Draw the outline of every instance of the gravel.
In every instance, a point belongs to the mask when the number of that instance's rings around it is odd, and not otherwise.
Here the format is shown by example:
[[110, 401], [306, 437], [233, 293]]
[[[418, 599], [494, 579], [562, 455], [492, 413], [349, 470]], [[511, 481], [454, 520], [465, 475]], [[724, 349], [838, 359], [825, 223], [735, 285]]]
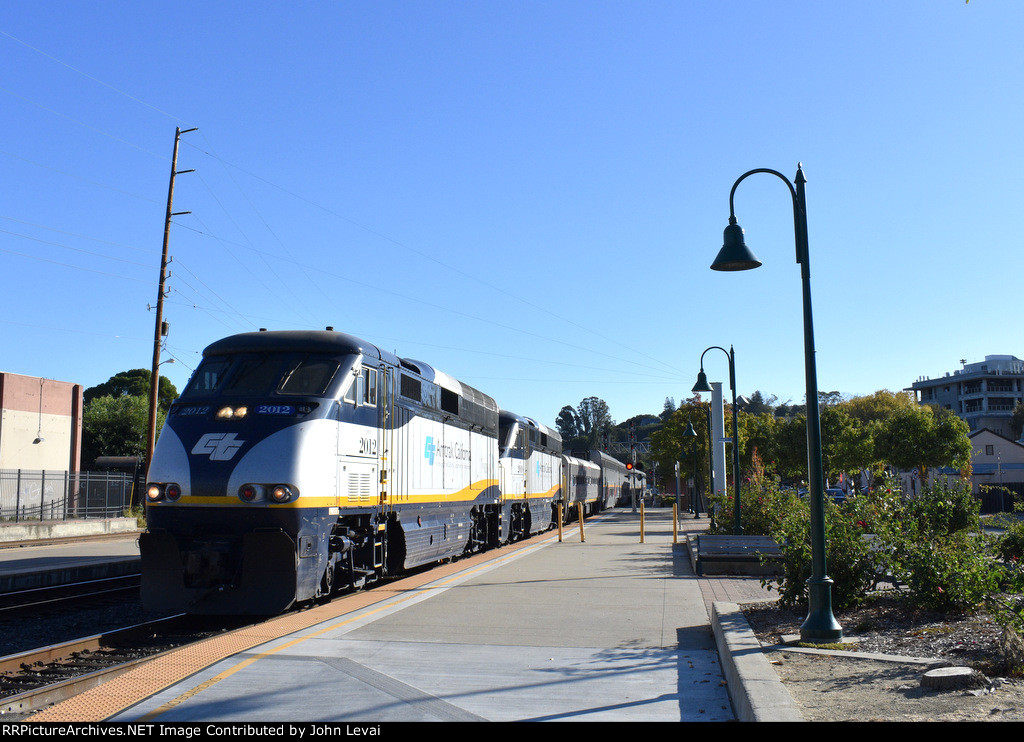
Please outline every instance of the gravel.
[[[834, 613], [844, 632], [842, 651], [827, 652], [780, 647], [781, 637], [797, 635], [807, 612], [785, 610], [773, 601], [743, 605], [747, 620], [788, 691], [807, 721], [1024, 721], [1024, 683], [1020, 677], [1007, 677], [1003, 648], [1003, 631], [985, 613], [951, 616], [913, 609], [897, 595], [879, 594], [862, 607]], [[940, 691], [923, 687], [922, 676], [937, 665], [967, 667], [976, 670], [977, 681], [970, 687]], [[934, 659], [933, 665], [916, 663], [914, 659]]]
[[[1005, 674], [1002, 648], [1002, 629], [984, 613], [954, 616], [915, 609], [897, 595], [879, 594], [863, 606], [834, 614], [842, 627], [847, 650], [860, 652], [946, 660], [953, 664], [969, 666], [989, 675]], [[743, 606], [748, 622], [763, 645], [779, 643], [783, 635], [798, 635], [807, 611], [787, 611], [773, 601]]]
[[111, 630], [143, 623], [159, 617], [160, 615], [144, 611], [138, 598], [134, 597], [93, 607], [81, 607], [77, 609], [38, 613], [31, 615], [6, 616], [0, 619], [0, 656], [6, 656], [98, 634]]

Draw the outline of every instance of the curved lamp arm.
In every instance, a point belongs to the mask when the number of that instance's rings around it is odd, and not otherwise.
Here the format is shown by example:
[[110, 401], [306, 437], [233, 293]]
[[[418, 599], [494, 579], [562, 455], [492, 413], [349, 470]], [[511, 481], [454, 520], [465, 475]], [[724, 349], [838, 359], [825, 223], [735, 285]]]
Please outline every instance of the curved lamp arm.
[[783, 181], [789, 190], [793, 201], [794, 217], [794, 222], [796, 226], [796, 260], [798, 264], [806, 265], [809, 256], [807, 250], [806, 208], [803, 190], [806, 179], [802, 170], [802, 164], [798, 162], [798, 170], [795, 178], [796, 186], [783, 174], [773, 169], [765, 168], [759, 168], [748, 171], [739, 177], [732, 187], [729, 197], [729, 206], [730, 210], [729, 225], [736, 225], [736, 219], [734, 213], [734, 195], [740, 183], [749, 176], [760, 173], [772, 174]]
[[[719, 346], [711, 346], [702, 353], [700, 359], [700, 374], [703, 375], [706, 383], [706, 375], [704, 374], [703, 363], [704, 357], [707, 352], [714, 349], [720, 350], [727, 355], [729, 361], [730, 377], [730, 387], [735, 400], [735, 357], [733, 349], [727, 350]], [[696, 387], [693, 391], [697, 391]]]

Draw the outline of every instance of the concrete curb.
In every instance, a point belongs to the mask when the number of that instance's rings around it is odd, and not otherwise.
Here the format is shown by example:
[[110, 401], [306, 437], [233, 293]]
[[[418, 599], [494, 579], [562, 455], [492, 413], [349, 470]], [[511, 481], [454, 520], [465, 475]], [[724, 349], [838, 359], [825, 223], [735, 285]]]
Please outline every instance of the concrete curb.
[[711, 622], [723, 671], [738, 721], [774, 721], [785, 722], [804, 721], [799, 708], [762, 651], [761, 647], [738, 604], [727, 602], [713, 602]]
[[0, 526], [0, 543], [20, 541], [68, 538], [114, 534], [127, 534], [140, 531], [135, 517], [117, 517], [117, 518], [58, 521], [32, 521], [21, 523], [8, 523]]

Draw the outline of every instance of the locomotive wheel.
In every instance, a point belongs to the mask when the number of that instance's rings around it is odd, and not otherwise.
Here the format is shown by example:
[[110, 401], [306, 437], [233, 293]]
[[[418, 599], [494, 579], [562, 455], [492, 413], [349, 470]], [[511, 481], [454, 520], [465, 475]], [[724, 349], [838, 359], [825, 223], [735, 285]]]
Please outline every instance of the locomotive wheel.
[[317, 590], [316, 599], [325, 599], [330, 598], [334, 588], [334, 564], [328, 563]]

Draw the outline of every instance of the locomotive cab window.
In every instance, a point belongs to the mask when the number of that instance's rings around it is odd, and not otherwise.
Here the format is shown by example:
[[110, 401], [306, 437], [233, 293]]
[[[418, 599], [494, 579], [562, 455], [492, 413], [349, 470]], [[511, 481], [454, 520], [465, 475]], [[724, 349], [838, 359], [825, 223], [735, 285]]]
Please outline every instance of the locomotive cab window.
[[323, 396], [334, 377], [340, 365], [338, 361], [331, 359], [319, 357], [308, 357], [301, 360], [296, 360], [289, 362], [277, 390], [278, 394], [289, 395]]
[[352, 373], [352, 380], [343, 397], [344, 401], [352, 405], [377, 406], [378, 388], [378, 370], [374, 368], [363, 367], [354, 369]]
[[200, 396], [209, 394], [215, 391], [223, 379], [225, 373], [230, 365], [230, 360], [224, 359], [205, 361], [200, 365], [182, 396]]
[[239, 364], [223, 391], [224, 395], [246, 395], [251, 396], [268, 394], [280, 370], [280, 358], [272, 355], [261, 358], [252, 358], [244, 360]]
[[371, 406], [376, 406], [377, 402], [377, 387], [378, 373], [377, 369], [363, 367], [362, 372], [362, 401], [364, 405]]
[[345, 403], [356, 404], [359, 381], [359, 377], [357, 372], [353, 370], [351, 377], [351, 381], [345, 392], [343, 399]]
[[523, 428], [518, 428], [513, 445], [513, 456], [516, 458], [522, 458], [525, 456], [526, 448], [526, 432]]

